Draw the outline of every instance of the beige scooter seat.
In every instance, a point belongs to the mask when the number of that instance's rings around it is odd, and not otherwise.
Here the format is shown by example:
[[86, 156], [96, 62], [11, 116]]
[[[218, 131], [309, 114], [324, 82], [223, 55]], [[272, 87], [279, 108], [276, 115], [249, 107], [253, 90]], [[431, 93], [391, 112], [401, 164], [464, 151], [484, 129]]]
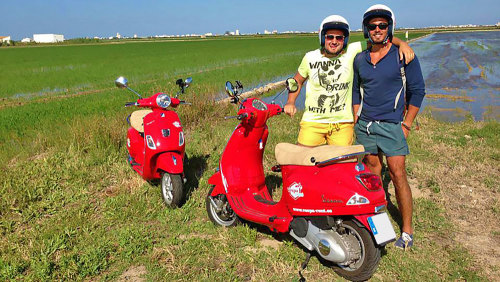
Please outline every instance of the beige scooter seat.
[[[307, 147], [286, 143], [278, 143], [275, 148], [275, 154], [278, 164], [283, 165], [292, 165], [313, 166], [317, 163], [345, 155], [364, 152], [365, 151], [364, 146], [360, 145], [346, 146], [327, 145], [315, 147]], [[356, 157], [339, 162], [353, 162], [357, 161]]]
[[145, 116], [153, 111], [149, 109], [144, 109], [146, 110], [138, 110], [133, 112], [130, 116], [130, 122], [131, 126], [139, 132], [142, 133], [144, 132], [144, 125], [143, 120]]

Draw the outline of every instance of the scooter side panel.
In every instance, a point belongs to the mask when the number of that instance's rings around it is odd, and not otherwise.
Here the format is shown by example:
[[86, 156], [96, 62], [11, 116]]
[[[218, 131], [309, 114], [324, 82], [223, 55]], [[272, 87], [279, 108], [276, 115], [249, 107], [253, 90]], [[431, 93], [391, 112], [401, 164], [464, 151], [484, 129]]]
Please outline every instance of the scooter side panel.
[[127, 132], [127, 147], [129, 154], [133, 159], [136, 163], [138, 163], [142, 165], [144, 161], [144, 138], [140, 135], [138, 131], [131, 127], [130, 127]]
[[[369, 171], [367, 170], [359, 172], [355, 170], [355, 163], [339, 163], [319, 168], [315, 166], [282, 166], [283, 184], [283, 190], [282, 199], [287, 201], [290, 213], [296, 216], [348, 215], [363, 214], [371, 214], [375, 212], [375, 207], [386, 204], [385, 193], [382, 189], [378, 191], [368, 191], [356, 180], [355, 175]], [[347, 205], [350, 198], [356, 194], [367, 198], [370, 202], [365, 204]]]

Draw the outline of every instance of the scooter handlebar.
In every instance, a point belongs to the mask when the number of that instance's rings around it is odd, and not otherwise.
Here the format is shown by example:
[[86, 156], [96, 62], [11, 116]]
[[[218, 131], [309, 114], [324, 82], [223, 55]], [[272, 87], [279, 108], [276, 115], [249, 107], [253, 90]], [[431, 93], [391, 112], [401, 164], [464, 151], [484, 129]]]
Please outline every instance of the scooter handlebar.
[[127, 102], [126, 104], [125, 102], [125, 107], [136, 106], [139, 104], [136, 102]]
[[281, 114], [283, 111], [284, 113], [284, 108], [279, 105], [273, 104], [267, 104], [268, 109], [270, 113], [270, 116], [273, 116]]
[[228, 119], [236, 118], [237, 120], [241, 120], [248, 117], [249, 115], [249, 114], [245, 112], [246, 113], [242, 113], [235, 116], [227, 116], [225, 117], [226, 121]]

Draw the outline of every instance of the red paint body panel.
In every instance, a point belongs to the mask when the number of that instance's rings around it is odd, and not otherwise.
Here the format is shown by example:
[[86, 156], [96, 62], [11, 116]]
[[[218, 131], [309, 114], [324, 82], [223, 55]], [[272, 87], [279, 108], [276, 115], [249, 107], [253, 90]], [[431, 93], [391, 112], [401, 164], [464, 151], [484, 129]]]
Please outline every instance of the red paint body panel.
[[[144, 117], [144, 132], [142, 136], [138, 131], [131, 127], [128, 129], [127, 138], [128, 138], [127, 147], [128, 151], [134, 162], [138, 164], [131, 167], [142, 176], [146, 180], [161, 179], [161, 171], [165, 171], [174, 174], [179, 174], [183, 173], [183, 161], [185, 149], [185, 142], [179, 143], [180, 138], [184, 139], [183, 129], [178, 116], [176, 112], [167, 109], [161, 108], [156, 105], [156, 97], [162, 93], [158, 93], [148, 98], [140, 99], [137, 102], [139, 107], [149, 107], [154, 111]], [[171, 106], [177, 106], [181, 100], [175, 98], [171, 98]], [[163, 136], [162, 130], [168, 130], [169, 136]], [[147, 139], [152, 140], [152, 144], [148, 144]], [[176, 157], [176, 163], [175, 165], [172, 156]]]
[[[374, 214], [375, 207], [387, 204], [383, 189], [376, 191], [369, 191], [357, 181], [356, 175], [370, 172], [365, 166], [361, 171], [356, 170], [356, 163], [336, 163], [322, 167], [312, 166], [299, 166], [291, 165], [281, 166], [283, 181], [283, 191], [281, 199], [278, 203], [273, 202], [265, 183], [265, 176], [262, 163], [264, 150], [269, 133], [266, 123], [267, 119], [280, 113], [282, 109], [279, 105], [266, 104], [267, 110], [260, 110], [253, 106], [258, 103], [253, 98], [244, 100], [238, 114], [247, 113], [249, 117], [243, 118], [232, 134], [220, 159], [219, 166], [220, 170], [209, 179], [209, 183], [215, 186], [211, 196], [226, 194], [230, 204], [235, 213], [243, 219], [267, 226], [275, 232], [288, 232], [290, 223], [294, 217], [305, 216], [354, 216], [370, 230], [366, 218]], [[356, 194], [366, 197], [370, 203], [358, 205], [346, 205], [350, 198]]]

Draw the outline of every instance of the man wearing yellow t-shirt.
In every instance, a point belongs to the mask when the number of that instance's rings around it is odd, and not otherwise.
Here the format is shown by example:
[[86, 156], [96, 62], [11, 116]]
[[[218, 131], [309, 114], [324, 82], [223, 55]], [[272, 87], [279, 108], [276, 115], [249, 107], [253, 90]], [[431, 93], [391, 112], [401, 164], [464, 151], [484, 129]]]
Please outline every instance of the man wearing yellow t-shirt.
[[[288, 100], [284, 108], [285, 113], [292, 116], [296, 113], [295, 101], [305, 81], [308, 80], [306, 88], [305, 111], [300, 124], [300, 130], [298, 138], [299, 145], [308, 146], [316, 146], [325, 144], [346, 146], [352, 144], [354, 121], [352, 109], [353, 62], [356, 55], [362, 51], [362, 42], [356, 42], [348, 45], [349, 32], [349, 24], [344, 18], [338, 15], [331, 15], [323, 20], [320, 26], [319, 37], [321, 48], [307, 53], [303, 59], [294, 78], [298, 83], [297, 91], [289, 93]], [[405, 54], [405, 58], [411, 60], [413, 56], [413, 52], [406, 43], [396, 39], [396, 45], [402, 45], [400, 50]]]

